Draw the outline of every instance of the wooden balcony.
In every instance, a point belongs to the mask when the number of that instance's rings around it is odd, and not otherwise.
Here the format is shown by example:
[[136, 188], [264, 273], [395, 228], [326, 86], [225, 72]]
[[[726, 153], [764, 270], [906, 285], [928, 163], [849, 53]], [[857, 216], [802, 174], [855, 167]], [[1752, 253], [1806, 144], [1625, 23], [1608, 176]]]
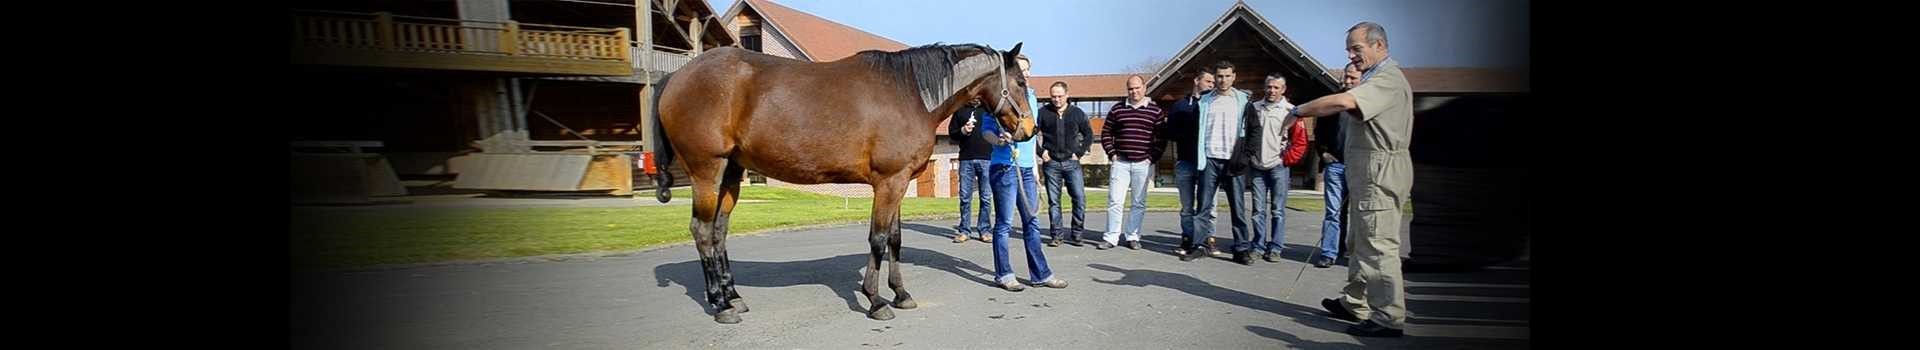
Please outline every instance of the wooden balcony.
[[631, 35], [627, 28], [597, 28], [404, 16], [390, 14], [300, 10], [293, 13], [291, 37], [292, 64], [304, 64], [566, 75], [627, 76], [635, 72]]

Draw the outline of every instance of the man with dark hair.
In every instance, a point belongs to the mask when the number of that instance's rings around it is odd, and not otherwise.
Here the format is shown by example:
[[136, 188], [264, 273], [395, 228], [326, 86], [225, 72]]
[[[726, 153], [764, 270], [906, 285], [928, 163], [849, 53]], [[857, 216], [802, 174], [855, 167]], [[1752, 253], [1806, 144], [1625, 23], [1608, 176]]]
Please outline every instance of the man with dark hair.
[[1213, 89], [1215, 79], [1210, 69], [1202, 68], [1190, 72], [1192, 88], [1190, 94], [1173, 103], [1167, 114], [1167, 119], [1156, 133], [1156, 149], [1165, 149], [1165, 143], [1174, 143], [1176, 156], [1175, 167], [1175, 184], [1181, 209], [1179, 213], [1182, 242], [1176, 250], [1176, 254], [1185, 256], [1190, 249], [1210, 250], [1210, 243], [1197, 247], [1187, 242], [1204, 241], [1195, 237], [1197, 233], [1198, 206], [1195, 200], [1199, 190], [1197, 162], [1204, 161], [1196, 149], [1198, 113], [1198, 104], [1202, 95]]
[[1257, 253], [1267, 262], [1277, 262], [1277, 258], [1283, 255], [1286, 220], [1284, 210], [1290, 183], [1290, 170], [1306, 153], [1306, 132], [1299, 119], [1289, 115], [1293, 106], [1285, 97], [1287, 86], [1285, 76], [1275, 73], [1267, 76], [1264, 82], [1264, 98], [1254, 103], [1251, 108], [1259, 123], [1250, 123], [1248, 140], [1253, 142], [1247, 147], [1254, 151], [1248, 176], [1253, 194], [1253, 241], [1236, 243], [1236, 251], [1246, 250]]
[[[979, 132], [979, 119], [995, 118], [990, 111], [985, 109], [980, 98], [975, 97], [964, 107], [954, 113], [949, 122], [949, 137], [961, 148], [957, 158], [959, 175], [958, 184], [960, 212], [959, 222], [955, 227], [954, 243], [966, 242], [970, 235], [990, 244], [993, 212], [990, 173], [992, 145], [987, 142], [984, 134]], [[977, 224], [970, 227], [971, 202], [977, 190], [979, 201], [979, 215]]]
[[[1068, 85], [1064, 82], [1055, 82], [1050, 88], [1051, 102], [1038, 113], [1037, 124], [1041, 145], [1039, 153], [1046, 184], [1048, 211], [1050, 221], [1049, 246], [1057, 246], [1063, 234], [1067, 244], [1080, 245], [1081, 233], [1084, 229], [1085, 211], [1083, 170], [1079, 160], [1088, 150], [1093, 140], [1091, 129], [1085, 112], [1068, 102]], [[1071, 225], [1063, 233], [1060, 200], [1063, 184], [1072, 201]]]
[[[1199, 233], [1187, 242], [1191, 246], [1201, 246], [1203, 241], [1199, 238], [1211, 237], [1215, 227], [1213, 208], [1216, 189], [1224, 188], [1227, 196], [1233, 235], [1237, 243], [1251, 241], [1244, 197], [1244, 182], [1241, 176], [1249, 160], [1246, 149], [1249, 123], [1258, 123], [1257, 118], [1250, 118], [1251, 92], [1234, 88], [1235, 66], [1231, 63], [1222, 59], [1211, 67], [1216, 78], [1215, 88], [1202, 96], [1198, 104], [1198, 121], [1195, 150], [1205, 159], [1194, 164], [1201, 177], [1196, 199]], [[1233, 261], [1243, 265], [1251, 264], [1250, 245], [1234, 244], [1236, 248], [1246, 246], [1246, 250], [1233, 251]], [[1205, 252], [1190, 251], [1180, 259], [1189, 262], [1204, 256]]]

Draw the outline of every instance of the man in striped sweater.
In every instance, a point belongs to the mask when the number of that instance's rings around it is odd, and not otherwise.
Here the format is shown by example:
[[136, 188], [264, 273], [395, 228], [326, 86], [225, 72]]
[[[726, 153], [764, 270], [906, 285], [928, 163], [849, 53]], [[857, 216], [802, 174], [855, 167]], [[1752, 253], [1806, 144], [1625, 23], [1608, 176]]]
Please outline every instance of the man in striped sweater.
[[[1165, 121], [1165, 111], [1146, 97], [1145, 80], [1136, 74], [1128, 78], [1126, 84], [1128, 99], [1125, 104], [1117, 104], [1111, 108], [1103, 127], [1101, 142], [1110, 159], [1108, 209], [1107, 228], [1100, 249], [1110, 248], [1118, 244], [1123, 232], [1127, 248], [1136, 250], [1140, 249], [1139, 234], [1146, 209], [1147, 183], [1154, 171], [1151, 154], [1156, 129]], [[1130, 210], [1124, 213], [1125, 223], [1122, 227], [1122, 198], [1129, 198]]]

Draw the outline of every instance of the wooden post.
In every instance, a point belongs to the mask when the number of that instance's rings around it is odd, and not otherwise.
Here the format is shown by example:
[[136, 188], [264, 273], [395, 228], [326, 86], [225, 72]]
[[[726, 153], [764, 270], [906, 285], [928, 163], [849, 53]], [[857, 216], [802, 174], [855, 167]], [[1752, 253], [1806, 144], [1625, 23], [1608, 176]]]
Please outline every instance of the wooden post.
[[380, 40], [379, 47], [386, 49], [391, 49], [395, 47], [395, 34], [393, 30], [393, 21], [392, 14], [388, 12], [376, 12], [376, 32]]
[[518, 39], [519, 31], [517, 21], [507, 21], [500, 38], [500, 44], [502, 51], [508, 55], [520, 55], [519, 37]]
[[[636, 73], [642, 81], [638, 96], [640, 109], [637, 127], [642, 130], [642, 152], [654, 152], [654, 141], [657, 136], [652, 126], [654, 122], [651, 112], [653, 108], [652, 93], [657, 88], [651, 78], [651, 73], [653, 69], [652, 38], [652, 24], [654, 0], [633, 0], [636, 4], [636, 38], [640, 53], [639, 63]], [[666, 169], [661, 169], [660, 173], [666, 176], [671, 176]]]
[[695, 56], [699, 55], [703, 50], [702, 29], [703, 20], [698, 18], [689, 21], [689, 29], [690, 37], [692, 42], [690, 46], [692, 47], [691, 53]]

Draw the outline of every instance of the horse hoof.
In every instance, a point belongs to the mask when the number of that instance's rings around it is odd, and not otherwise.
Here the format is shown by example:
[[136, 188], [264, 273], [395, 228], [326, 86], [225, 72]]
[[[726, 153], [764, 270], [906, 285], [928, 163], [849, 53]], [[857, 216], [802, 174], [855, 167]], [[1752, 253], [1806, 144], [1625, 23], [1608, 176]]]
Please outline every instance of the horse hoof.
[[884, 321], [893, 319], [895, 316], [890, 307], [880, 306], [869, 313], [869, 317], [876, 320], [880, 320]]
[[744, 304], [743, 299], [739, 298], [729, 299], [728, 303], [734, 308], [739, 310], [739, 313], [747, 313], [751, 310]]
[[892, 303], [892, 307], [900, 309], [912, 309], [917, 308], [917, 302], [912, 299], [908, 298], [906, 299], [902, 299], [896, 300]]
[[714, 318], [717, 323], [726, 324], [736, 324], [742, 322], [738, 309], [726, 309], [715, 314]]

